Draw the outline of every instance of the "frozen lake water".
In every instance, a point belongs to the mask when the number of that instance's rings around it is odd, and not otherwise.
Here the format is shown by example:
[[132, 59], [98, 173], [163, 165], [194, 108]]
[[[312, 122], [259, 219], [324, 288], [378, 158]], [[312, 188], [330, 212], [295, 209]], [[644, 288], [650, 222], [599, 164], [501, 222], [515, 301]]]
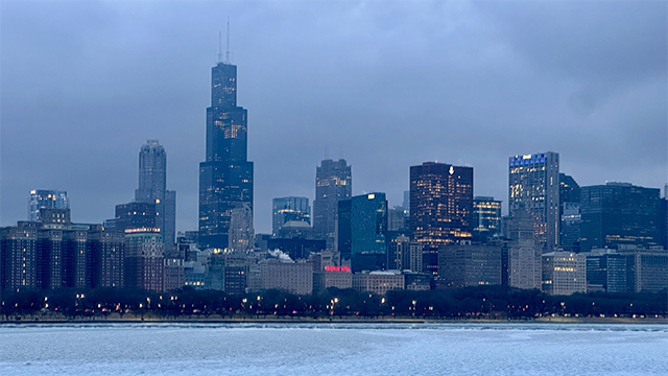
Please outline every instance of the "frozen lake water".
[[496, 375], [663, 375], [668, 375], [668, 325], [508, 324], [91, 324], [29, 325], [0, 325], [0, 375], [197, 375]]

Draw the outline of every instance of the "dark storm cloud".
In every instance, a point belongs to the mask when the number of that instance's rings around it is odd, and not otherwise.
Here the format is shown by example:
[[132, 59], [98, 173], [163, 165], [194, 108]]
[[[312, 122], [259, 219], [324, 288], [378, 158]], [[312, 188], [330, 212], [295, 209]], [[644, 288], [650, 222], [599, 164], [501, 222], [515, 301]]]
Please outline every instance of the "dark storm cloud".
[[661, 2], [327, 2], [185, 2], [2, 2], [1, 17], [2, 225], [25, 218], [27, 193], [31, 188], [57, 188], [69, 191], [75, 221], [99, 222], [113, 216], [115, 204], [131, 201], [136, 184], [139, 146], [150, 138], [158, 138], [168, 152], [168, 187], [177, 191], [177, 229], [186, 231], [197, 227], [198, 163], [204, 159], [205, 110], [210, 100], [210, 67], [215, 64], [218, 30], [224, 30], [226, 17], [230, 15], [233, 62], [238, 65], [238, 103], [249, 110], [249, 159], [255, 162], [255, 219], [258, 232], [270, 231], [270, 198], [289, 195], [313, 196], [315, 168], [329, 148], [329, 157], [345, 157], [353, 166], [353, 192], [384, 191], [393, 206], [401, 203], [403, 190], [408, 189], [408, 166], [432, 160], [475, 167], [475, 194], [507, 198], [507, 160], [510, 155], [551, 150], [561, 153], [561, 169], [584, 185], [601, 184], [607, 180], [629, 181], [642, 186], [661, 187], [667, 180], [666, 82], [667, 50], [666, 4]]

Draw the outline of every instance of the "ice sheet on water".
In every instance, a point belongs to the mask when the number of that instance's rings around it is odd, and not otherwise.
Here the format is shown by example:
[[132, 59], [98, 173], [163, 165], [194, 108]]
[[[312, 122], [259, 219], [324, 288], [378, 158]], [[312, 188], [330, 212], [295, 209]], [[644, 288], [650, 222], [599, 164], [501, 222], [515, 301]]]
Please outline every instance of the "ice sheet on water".
[[62, 374], [83, 375], [95, 374], [110, 375], [161, 374], [186, 375], [307, 375], [320, 374], [343, 375], [545, 375], [668, 375], [665, 349], [668, 345], [668, 325], [618, 325], [520, 324], [192, 324], [179, 323], [158, 324], [131, 324], [7, 325], [0, 327], [0, 375]]

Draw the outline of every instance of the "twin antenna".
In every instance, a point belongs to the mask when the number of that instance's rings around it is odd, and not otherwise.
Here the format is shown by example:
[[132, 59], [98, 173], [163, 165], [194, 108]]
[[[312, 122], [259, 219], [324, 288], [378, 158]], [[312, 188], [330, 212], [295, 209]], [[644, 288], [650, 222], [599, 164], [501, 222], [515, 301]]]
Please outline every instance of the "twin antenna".
[[229, 18], [228, 16], [227, 25], [227, 40], [225, 56], [225, 61], [223, 61], [222, 56], [222, 32], [219, 31], [219, 44], [218, 59], [218, 63], [220, 63], [231, 64], [230, 59], [230, 25]]

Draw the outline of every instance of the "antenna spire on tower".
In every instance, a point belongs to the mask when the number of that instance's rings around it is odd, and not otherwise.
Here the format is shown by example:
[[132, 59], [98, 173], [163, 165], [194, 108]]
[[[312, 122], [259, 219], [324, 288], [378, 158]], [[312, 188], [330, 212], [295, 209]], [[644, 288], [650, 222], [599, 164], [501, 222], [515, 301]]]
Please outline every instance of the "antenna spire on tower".
[[219, 31], [219, 44], [218, 55], [218, 59], [217, 63], [222, 63], [222, 33], [223, 32]]
[[231, 64], [230, 59], [230, 24], [229, 17], [228, 15], [227, 24], [227, 36], [226, 55], [226, 64]]

